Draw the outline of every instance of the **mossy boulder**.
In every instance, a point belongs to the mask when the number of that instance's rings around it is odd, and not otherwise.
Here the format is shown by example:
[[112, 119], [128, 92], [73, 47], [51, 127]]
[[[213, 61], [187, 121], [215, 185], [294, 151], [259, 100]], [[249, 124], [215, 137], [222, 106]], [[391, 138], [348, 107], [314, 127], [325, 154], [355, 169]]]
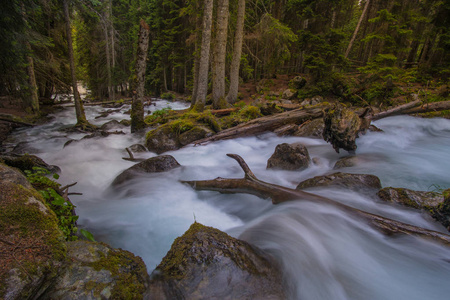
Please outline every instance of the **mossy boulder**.
[[179, 135], [179, 143], [183, 146], [187, 145], [193, 142], [213, 135], [215, 131], [213, 131], [207, 127], [203, 126], [196, 126], [191, 129]]
[[0, 295], [0, 299], [19, 299], [38, 298], [57, 276], [57, 271], [64, 262], [66, 250], [63, 233], [59, 230], [56, 216], [46, 204], [41, 195], [31, 186], [20, 172], [4, 165], [0, 164], [0, 246]]
[[314, 120], [306, 122], [300, 125], [297, 129], [293, 134], [293, 136], [306, 137], [313, 137], [322, 138], [323, 128], [324, 130], [324, 124], [323, 119], [314, 119]]
[[34, 155], [25, 154], [21, 155], [21, 154], [8, 153], [0, 156], [0, 162], [2, 162], [6, 165], [19, 169], [22, 171], [31, 170], [35, 167], [43, 168], [47, 170], [52, 173], [60, 173], [60, 168], [56, 166], [52, 165], [48, 165], [45, 161], [38, 157]]
[[422, 209], [443, 225], [450, 232], [450, 188], [442, 192], [444, 193], [421, 191], [415, 191], [403, 188], [386, 187], [386, 188], [380, 190], [377, 194], [382, 200], [399, 204], [417, 209]]
[[160, 154], [167, 151], [176, 150], [180, 148], [178, 141], [178, 137], [177, 132], [174, 132], [170, 124], [165, 124], [155, 129], [148, 132], [146, 136], [146, 142], [145, 146], [151, 151]]
[[112, 186], [117, 186], [122, 184], [136, 177], [143, 173], [152, 173], [165, 172], [173, 169], [180, 166], [180, 165], [173, 156], [166, 155], [159, 156], [147, 159], [127, 169], [117, 176], [112, 183]]
[[361, 121], [359, 117], [356, 113], [340, 104], [328, 110], [324, 116], [324, 124], [323, 137], [325, 141], [329, 142], [338, 153], [341, 148], [350, 152], [354, 152], [357, 148], [356, 141], [361, 125]]
[[106, 244], [84, 241], [76, 241], [68, 243], [67, 263], [62, 268], [58, 277], [53, 284], [44, 294], [42, 298], [49, 299], [143, 299], [148, 287], [149, 277], [145, 265], [140, 257], [138, 257], [127, 251], [120, 249], [114, 249]]
[[290, 144], [284, 143], [276, 146], [275, 151], [269, 159], [267, 163], [267, 168], [270, 169], [271, 168], [287, 170], [299, 170], [307, 168], [310, 165], [311, 161], [309, 154], [306, 147], [300, 143], [296, 143]]
[[337, 172], [332, 174], [314, 177], [301, 182], [300, 182], [296, 188], [298, 190], [309, 188], [318, 187], [339, 187], [356, 191], [369, 191], [378, 190], [381, 188], [381, 184], [380, 180], [377, 176], [373, 175], [365, 174], [353, 174]]
[[271, 260], [260, 251], [243, 241], [233, 238], [214, 228], [204, 226], [195, 222], [184, 235], [176, 239], [171, 248], [160, 264], [152, 274], [152, 279], [150, 287], [150, 299], [285, 299], [281, 273]]

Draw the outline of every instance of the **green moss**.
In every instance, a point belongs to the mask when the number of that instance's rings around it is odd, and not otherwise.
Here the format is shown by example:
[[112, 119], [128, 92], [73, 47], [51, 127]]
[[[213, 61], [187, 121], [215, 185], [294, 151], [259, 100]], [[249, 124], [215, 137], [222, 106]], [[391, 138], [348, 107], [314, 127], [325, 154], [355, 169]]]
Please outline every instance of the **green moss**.
[[191, 120], [187, 119], [178, 119], [180, 120], [176, 120], [169, 123], [168, 124], [172, 130], [172, 131], [178, 135], [190, 130], [191, 129], [195, 126], [193, 122]]
[[144, 262], [130, 252], [119, 249], [114, 249], [109, 251], [107, 255], [102, 257], [101, 259], [88, 265], [98, 271], [102, 270], [106, 270], [110, 271], [115, 280], [116, 284], [111, 292], [111, 299], [142, 299], [145, 291], [144, 278], [140, 278], [139, 274], [148, 274]]
[[262, 115], [259, 108], [258, 107], [249, 105], [243, 108], [238, 112], [239, 116], [248, 121], [262, 116]]
[[160, 275], [165, 279], [181, 279], [185, 276], [188, 269], [188, 264], [192, 263], [200, 265], [215, 263], [217, 251], [220, 251], [224, 256], [228, 257], [238, 266], [242, 269], [254, 274], [260, 274], [256, 266], [254, 261], [249, 258], [247, 254], [254, 250], [246, 243], [236, 239], [214, 228], [205, 226], [199, 223], [195, 222], [190, 227], [181, 237], [176, 238], [171, 248], [156, 270], [160, 271]]

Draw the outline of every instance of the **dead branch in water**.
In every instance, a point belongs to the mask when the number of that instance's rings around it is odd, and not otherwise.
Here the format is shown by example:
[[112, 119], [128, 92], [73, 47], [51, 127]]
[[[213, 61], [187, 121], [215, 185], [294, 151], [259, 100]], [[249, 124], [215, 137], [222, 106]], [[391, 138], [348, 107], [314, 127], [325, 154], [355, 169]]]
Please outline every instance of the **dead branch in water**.
[[228, 154], [226, 155], [236, 160], [244, 171], [244, 178], [236, 179], [218, 178], [211, 180], [187, 181], [180, 181], [187, 184], [197, 190], [206, 190], [217, 191], [223, 193], [243, 193], [252, 194], [264, 198], [271, 198], [273, 204], [296, 200], [308, 200], [323, 204], [330, 205], [363, 219], [375, 228], [385, 234], [396, 234], [401, 233], [435, 240], [447, 245], [450, 245], [450, 236], [439, 232], [407, 224], [374, 214], [363, 211], [335, 201], [331, 199], [299, 190], [296, 190], [265, 182], [260, 180], [255, 176], [242, 157], [236, 154]]

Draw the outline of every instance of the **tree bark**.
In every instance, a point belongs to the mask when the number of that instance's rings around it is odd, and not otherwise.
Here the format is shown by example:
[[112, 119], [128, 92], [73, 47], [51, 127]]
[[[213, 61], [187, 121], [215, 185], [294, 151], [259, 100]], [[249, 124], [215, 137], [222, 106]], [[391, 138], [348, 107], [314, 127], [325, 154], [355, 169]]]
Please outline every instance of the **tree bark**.
[[208, 87], [208, 80], [209, 62], [210, 54], [211, 32], [212, 22], [213, 4], [213, 0], [205, 0], [202, 31], [202, 39], [200, 56], [199, 67], [199, 72], [197, 84], [197, 93], [195, 101], [194, 109], [197, 111], [203, 111], [205, 106]]
[[239, 75], [240, 63], [242, 52], [242, 47], [244, 31], [245, 9], [246, 0], [239, 0], [238, 3], [237, 19], [237, 23], [235, 35], [234, 40], [233, 54], [230, 69], [230, 85], [226, 101], [231, 104], [235, 103], [237, 101], [239, 82]]
[[145, 128], [144, 115], [144, 107], [143, 102], [145, 87], [145, 78], [146, 64], [150, 34], [150, 29], [144, 20], [141, 19], [140, 24], [136, 57], [135, 72], [135, 78], [133, 95], [132, 99], [131, 122], [131, 132], [135, 132], [141, 129]]
[[71, 78], [74, 98], [75, 110], [76, 114], [77, 122], [76, 126], [80, 126], [84, 127], [87, 125], [89, 125], [86, 118], [83, 106], [77, 87], [77, 81], [75, 71], [75, 65], [73, 51], [73, 46], [71, 28], [70, 22], [69, 5], [69, 0], [63, 0], [63, 6], [65, 21], [67, 39], [69, 60], [70, 64]]
[[386, 234], [396, 234], [400, 233], [417, 236], [440, 242], [446, 245], [450, 245], [450, 236], [442, 233], [407, 224], [357, 209], [335, 201], [331, 199], [306, 192], [300, 190], [296, 190], [265, 182], [260, 180], [255, 176], [246, 163], [239, 155], [233, 154], [226, 155], [236, 160], [244, 171], [245, 175], [243, 179], [233, 179], [217, 178], [213, 180], [195, 181], [182, 181], [197, 190], [208, 190], [217, 191], [223, 193], [246, 193], [255, 195], [264, 198], [271, 198], [273, 204], [296, 200], [307, 200], [322, 204], [333, 206], [357, 217], [365, 221], [376, 229]]
[[225, 68], [227, 37], [228, 24], [229, 10], [229, 0], [218, 0], [217, 15], [217, 21], [216, 32], [213, 55], [213, 87], [212, 94], [213, 104], [213, 108], [218, 109], [226, 107], [225, 96]]
[[300, 124], [310, 119], [321, 117], [323, 113], [324, 106], [320, 107], [316, 107], [307, 109], [298, 109], [274, 115], [259, 118], [222, 131], [210, 137], [195, 141], [196, 144], [201, 144], [214, 141], [234, 138], [248, 136], [263, 133], [268, 131], [272, 131], [284, 125], [293, 123]]
[[362, 22], [365, 16], [370, 3], [370, 0], [366, 0], [366, 2], [361, 15], [358, 22], [349, 44], [345, 53], [345, 57], [347, 58], [350, 52], [357, 35]]

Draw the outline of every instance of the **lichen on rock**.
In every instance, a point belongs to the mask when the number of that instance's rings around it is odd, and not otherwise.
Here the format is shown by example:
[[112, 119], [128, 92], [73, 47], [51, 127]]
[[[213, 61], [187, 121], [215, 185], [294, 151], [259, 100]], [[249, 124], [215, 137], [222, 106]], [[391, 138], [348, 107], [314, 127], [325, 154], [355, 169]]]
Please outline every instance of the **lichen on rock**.
[[245, 242], [231, 237], [215, 228], [205, 226], [195, 222], [184, 235], [176, 239], [171, 248], [161, 263], [152, 274], [152, 279], [150, 287], [150, 299], [285, 299], [281, 275], [278, 269], [268, 257]]

